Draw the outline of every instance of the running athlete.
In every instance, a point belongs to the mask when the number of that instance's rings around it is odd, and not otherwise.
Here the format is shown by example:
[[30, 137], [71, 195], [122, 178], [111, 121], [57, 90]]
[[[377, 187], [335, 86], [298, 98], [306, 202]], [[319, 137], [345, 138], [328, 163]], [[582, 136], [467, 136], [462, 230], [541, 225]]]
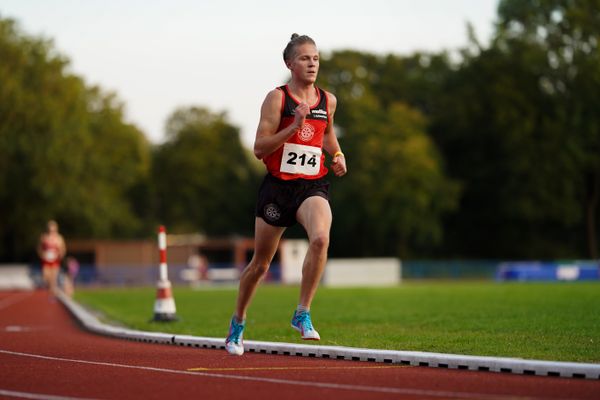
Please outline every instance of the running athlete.
[[285, 229], [298, 222], [303, 226], [308, 236], [309, 246], [303, 265], [299, 302], [291, 321], [291, 327], [300, 332], [303, 340], [320, 340], [319, 334], [312, 325], [310, 308], [326, 263], [332, 215], [328, 199], [329, 184], [324, 178], [328, 171], [323, 150], [332, 156], [331, 168], [336, 176], [341, 177], [347, 173], [346, 163], [334, 131], [333, 122], [337, 101], [335, 96], [315, 86], [319, 67], [319, 54], [315, 42], [309, 36], [293, 34], [283, 53], [284, 62], [291, 73], [291, 79], [288, 84], [277, 88], [268, 93], [263, 103], [254, 145], [254, 155], [265, 163], [268, 172], [260, 188], [256, 207], [254, 256], [241, 275], [236, 309], [230, 323], [230, 328], [226, 343], [226, 350], [231, 354], [242, 355], [244, 351], [243, 340], [247, 309], [259, 283], [268, 270]]
[[63, 237], [59, 232], [58, 225], [55, 221], [52, 220], [47, 223], [47, 230], [40, 238], [37, 251], [42, 263], [42, 275], [44, 283], [49, 287], [51, 293], [56, 293], [58, 285], [58, 275], [62, 259], [66, 253], [66, 246]]

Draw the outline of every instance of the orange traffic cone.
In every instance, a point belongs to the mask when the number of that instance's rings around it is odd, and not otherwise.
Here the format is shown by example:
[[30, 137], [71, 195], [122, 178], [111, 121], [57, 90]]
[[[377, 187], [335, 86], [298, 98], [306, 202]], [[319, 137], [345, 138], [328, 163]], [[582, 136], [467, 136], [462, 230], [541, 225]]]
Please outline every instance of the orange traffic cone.
[[166, 250], [167, 244], [165, 227], [161, 225], [159, 228], [158, 239], [160, 262], [159, 279], [157, 283], [157, 291], [156, 300], [154, 306], [154, 316], [153, 321], [162, 322], [168, 322], [177, 320], [175, 303], [172, 295], [171, 284], [167, 276], [167, 271]]

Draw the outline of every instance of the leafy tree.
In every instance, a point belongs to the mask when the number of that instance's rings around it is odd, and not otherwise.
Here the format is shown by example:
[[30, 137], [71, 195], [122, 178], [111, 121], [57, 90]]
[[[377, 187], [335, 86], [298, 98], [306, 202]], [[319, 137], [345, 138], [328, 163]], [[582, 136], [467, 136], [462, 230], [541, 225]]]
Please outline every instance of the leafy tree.
[[387, 255], [412, 256], [431, 251], [442, 239], [441, 217], [455, 207], [459, 191], [459, 187], [445, 176], [441, 159], [434, 144], [426, 134], [427, 121], [421, 112], [383, 92], [381, 82], [389, 80], [398, 73], [396, 57], [381, 59], [372, 55], [349, 51], [333, 53], [323, 64], [320, 79], [337, 95], [340, 106], [336, 116], [341, 145], [347, 157], [349, 175], [334, 183], [333, 200], [334, 212], [341, 217], [335, 218], [332, 252], [347, 255]]
[[222, 235], [240, 233], [251, 234], [253, 225], [253, 213], [258, 185], [259, 170], [257, 164], [251, 160], [248, 151], [243, 148], [239, 135], [239, 130], [228, 122], [225, 113], [214, 113], [204, 108], [194, 107], [187, 107], [176, 110], [170, 117], [166, 125], [167, 141], [155, 150], [153, 174], [157, 189], [159, 218], [171, 227], [172, 232], [201, 231], [210, 235]]
[[105, 94], [98, 88], [88, 88], [82, 79], [68, 72], [68, 60], [57, 52], [50, 41], [30, 37], [20, 32], [14, 20], [0, 18], [0, 139], [0, 218], [2, 222], [0, 260], [23, 260], [33, 253], [37, 239], [47, 220], [53, 218], [58, 220], [66, 237], [87, 236], [132, 235], [139, 232], [140, 222], [130, 206], [130, 191], [149, 170], [149, 147], [141, 132], [131, 125], [123, 122], [122, 106], [113, 95]]
[[447, 160], [449, 173], [463, 183], [464, 191], [459, 212], [447, 219], [446, 227], [448, 240], [445, 247], [447, 254], [475, 257], [520, 258], [576, 258], [585, 255], [584, 245], [587, 236], [588, 257], [597, 258], [595, 230], [597, 226], [598, 176], [600, 171], [598, 116], [592, 111], [599, 105], [597, 31], [597, 15], [591, 2], [548, 1], [501, 1], [499, 8], [499, 20], [497, 33], [489, 48], [484, 49], [472, 38], [470, 50], [463, 51], [463, 60], [441, 82], [431, 115], [431, 132]]
[[87, 146], [79, 150], [85, 154], [81, 175], [75, 175], [71, 187], [74, 194], [68, 198], [83, 201], [88, 207], [79, 207], [77, 203], [67, 204], [63, 213], [71, 222], [85, 224], [77, 230], [79, 234], [91, 237], [135, 237], [152, 231], [156, 228], [155, 224], [149, 224], [151, 216], [138, 209], [140, 205], [136, 200], [134, 191], [149, 178], [151, 164], [150, 145], [142, 132], [136, 127], [124, 121], [123, 106], [114, 94], [104, 94], [97, 88], [87, 89], [88, 119]]
[[440, 98], [440, 105], [432, 123], [432, 133], [444, 152], [450, 174], [463, 182], [464, 192], [461, 202], [461, 211], [448, 220], [447, 229], [451, 240], [447, 247], [458, 254], [477, 257], [538, 257], [552, 250], [555, 256], [567, 256], [573, 247], [566, 234], [578, 222], [579, 210], [572, 197], [577, 175], [569, 162], [571, 155], [554, 123], [556, 115], [552, 99], [539, 90], [538, 83], [541, 74], [530, 66], [538, 64], [543, 52], [529, 46], [508, 55], [495, 48], [484, 50], [474, 58], [465, 59], [459, 69], [445, 83], [447, 96]]
[[537, 68], [540, 73], [538, 82], [541, 91], [554, 102], [555, 116], [550, 129], [560, 130], [565, 151], [570, 153], [570, 167], [577, 170], [576, 189], [569, 192], [572, 200], [578, 202], [583, 213], [588, 255], [593, 258], [598, 258], [598, 244], [597, 229], [599, 224], [597, 212], [600, 195], [600, 117], [596, 111], [600, 105], [600, 50], [598, 46], [600, 39], [600, 0], [557, 0], [542, 2], [530, 0], [524, 1], [504, 0], [499, 3], [499, 27], [496, 40], [497, 46], [511, 54], [526, 45], [537, 46], [543, 53], [544, 58], [530, 68]]

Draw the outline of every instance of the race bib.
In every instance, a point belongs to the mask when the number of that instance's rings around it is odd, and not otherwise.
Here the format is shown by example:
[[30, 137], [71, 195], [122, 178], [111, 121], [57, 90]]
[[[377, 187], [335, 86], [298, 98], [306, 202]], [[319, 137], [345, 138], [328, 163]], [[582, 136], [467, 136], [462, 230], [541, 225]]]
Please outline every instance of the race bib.
[[301, 174], [310, 176], [319, 174], [322, 150], [318, 147], [289, 143], [285, 143], [283, 149], [283, 153], [280, 170], [281, 172], [293, 174]]
[[51, 262], [57, 260], [58, 256], [58, 252], [52, 249], [50, 249], [45, 251], [44, 252], [43, 256], [45, 261]]

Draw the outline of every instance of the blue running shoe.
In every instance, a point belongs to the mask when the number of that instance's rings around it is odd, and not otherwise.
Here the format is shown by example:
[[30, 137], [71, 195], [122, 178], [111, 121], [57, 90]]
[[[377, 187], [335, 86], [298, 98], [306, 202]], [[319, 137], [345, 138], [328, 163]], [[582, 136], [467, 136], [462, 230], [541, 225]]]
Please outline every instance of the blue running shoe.
[[245, 321], [239, 324], [233, 316], [230, 325], [229, 333], [225, 343], [226, 350], [233, 355], [243, 355], [244, 351], [243, 340], [243, 333], [245, 326]]
[[311, 321], [310, 312], [304, 311], [298, 312], [297, 309], [294, 313], [291, 323], [292, 328], [296, 330], [301, 333], [302, 339], [307, 340], [320, 340], [320, 335], [314, 328]]

